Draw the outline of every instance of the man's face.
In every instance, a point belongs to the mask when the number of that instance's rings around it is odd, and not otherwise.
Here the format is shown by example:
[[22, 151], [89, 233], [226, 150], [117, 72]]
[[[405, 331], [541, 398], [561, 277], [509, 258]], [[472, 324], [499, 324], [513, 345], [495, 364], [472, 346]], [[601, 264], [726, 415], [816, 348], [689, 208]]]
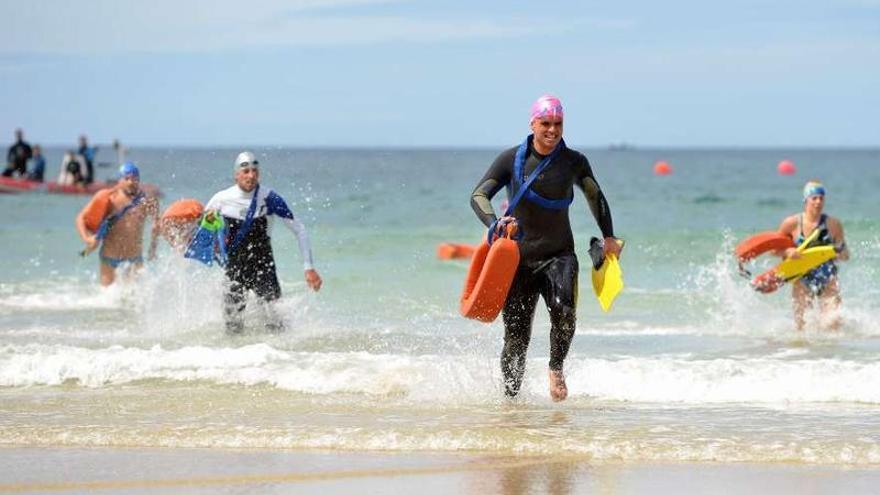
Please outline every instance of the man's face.
[[119, 181], [120, 186], [123, 190], [128, 196], [132, 196], [136, 195], [139, 191], [139, 186], [140, 182], [138, 176], [131, 174], [122, 177]]
[[547, 153], [556, 147], [562, 138], [563, 132], [563, 118], [556, 116], [549, 116], [536, 119], [531, 123], [531, 128], [534, 135], [534, 141], [541, 152]]
[[23, 139], [23, 131], [19, 129], [18, 128], [15, 132], [16, 141], [22, 141]]
[[243, 191], [248, 192], [252, 191], [256, 186], [259, 180], [259, 169], [254, 166], [242, 166], [236, 171], [235, 178], [236, 183]]

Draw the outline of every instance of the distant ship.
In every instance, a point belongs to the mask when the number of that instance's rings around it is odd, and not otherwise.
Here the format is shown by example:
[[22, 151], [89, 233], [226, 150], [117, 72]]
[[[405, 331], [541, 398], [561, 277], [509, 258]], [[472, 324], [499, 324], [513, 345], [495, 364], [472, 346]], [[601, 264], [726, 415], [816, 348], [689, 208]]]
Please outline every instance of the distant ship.
[[608, 150], [613, 151], [630, 151], [635, 149], [635, 145], [624, 142], [619, 143], [613, 143], [608, 146]]

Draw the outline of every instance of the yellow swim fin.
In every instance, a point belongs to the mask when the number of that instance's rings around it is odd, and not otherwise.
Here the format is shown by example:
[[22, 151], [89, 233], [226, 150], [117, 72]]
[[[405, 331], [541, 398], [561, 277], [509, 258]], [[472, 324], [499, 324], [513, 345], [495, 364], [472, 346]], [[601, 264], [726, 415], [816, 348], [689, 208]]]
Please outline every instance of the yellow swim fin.
[[602, 266], [597, 270], [592, 270], [592, 280], [594, 291], [601, 307], [604, 312], [610, 311], [611, 306], [615, 299], [622, 290], [624, 286], [621, 269], [617, 257], [612, 254], [607, 256]]
[[811, 234], [795, 249], [801, 254], [800, 258], [783, 260], [776, 268], [776, 272], [779, 277], [787, 281], [793, 281], [797, 280], [807, 273], [824, 263], [835, 258], [837, 253], [832, 246], [823, 246], [808, 248], [808, 246], [818, 235], [821, 229], [815, 228]]
[[[600, 242], [597, 238], [595, 243], [591, 239], [591, 245], [590, 254], [594, 261], [592, 273], [592, 283], [595, 294], [603, 311], [608, 313], [615, 299], [623, 289], [624, 285], [622, 273], [617, 256], [612, 254], [607, 256], [601, 256], [601, 246]], [[623, 241], [618, 241], [622, 248], [623, 246]], [[596, 265], [601, 262], [601, 264], [597, 269]]]
[[788, 259], [783, 261], [775, 268], [777, 276], [787, 281], [794, 281], [826, 262], [835, 258], [837, 254], [833, 246], [819, 246], [800, 251], [801, 255], [798, 259]]

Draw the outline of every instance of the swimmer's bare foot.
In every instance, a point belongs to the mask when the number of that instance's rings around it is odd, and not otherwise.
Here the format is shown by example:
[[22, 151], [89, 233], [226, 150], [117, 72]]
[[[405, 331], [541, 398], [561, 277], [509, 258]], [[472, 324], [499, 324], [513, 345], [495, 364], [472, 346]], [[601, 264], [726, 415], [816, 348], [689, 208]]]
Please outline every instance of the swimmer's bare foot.
[[559, 402], [564, 400], [567, 398], [568, 390], [562, 370], [555, 371], [553, 370], [549, 370], [549, 389], [551, 398], [555, 402]]

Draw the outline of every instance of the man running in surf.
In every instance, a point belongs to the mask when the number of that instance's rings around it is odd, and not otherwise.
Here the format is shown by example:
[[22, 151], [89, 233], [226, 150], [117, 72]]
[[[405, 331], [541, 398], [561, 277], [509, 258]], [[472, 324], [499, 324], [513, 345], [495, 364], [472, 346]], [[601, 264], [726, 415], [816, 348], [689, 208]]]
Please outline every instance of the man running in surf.
[[149, 260], [155, 258], [159, 227], [158, 217], [159, 211], [158, 200], [141, 190], [139, 169], [133, 162], [127, 162], [119, 168], [118, 174], [119, 180], [113, 188], [99, 191], [79, 213], [75, 222], [77, 230], [86, 247], [82, 254], [86, 255], [100, 246], [99, 254], [100, 264], [100, 282], [102, 286], [109, 286], [114, 282], [117, 269], [125, 267], [128, 272], [139, 269], [143, 266], [143, 234], [145, 223], [148, 217], [152, 219], [151, 241], [148, 253]]
[[[519, 242], [520, 262], [502, 312], [505, 329], [501, 363], [506, 396], [513, 397], [519, 393], [523, 378], [534, 313], [539, 295], [544, 298], [551, 319], [550, 340], [549, 385], [551, 398], [555, 401], [565, 400], [568, 394], [563, 367], [575, 330], [578, 275], [578, 265], [569, 218], [569, 206], [573, 199], [573, 186], [582, 190], [605, 239], [604, 254], [620, 255], [620, 247], [614, 236], [610, 209], [585, 156], [567, 147], [563, 140], [563, 110], [560, 99], [545, 94], [532, 105], [530, 123], [532, 133], [521, 145], [502, 152], [495, 160], [472, 193], [471, 205], [480, 220], [492, 230], [495, 238], [509, 225], [514, 225], [525, 235]], [[490, 200], [504, 187], [508, 187], [508, 197], [514, 197], [532, 173], [546, 160], [546, 167], [510, 214], [497, 219]]]
[[[849, 252], [846, 246], [842, 224], [838, 219], [823, 213], [826, 193], [825, 187], [817, 181], [809, 181], [803, 188], [803, 212], [789, 216], [782, 221], [778, 230], [792, 239], [798, 246], [818, 228], [818, 236], [806, 248], [829, 245], [834, 246], [837, 253], [836, 260], [845, 261], [849, 259]], [[805, 327], [805, 311], [817, 299], [820, 305], [822, 324], [831, 329], [838, 329], [840, 325], [839, 311], [841, 300], [837, 274], [838, 268], [833, 258], [809, 272], [793, 283], [792, 292], [795, 326], [799, 331]], [[785, 259], [799, 257], [798, 248], [789, 248], [782, 254]]]
[[314, 268], [310, 241], [303, 223], [295, 217], [283, 198], [270, 188], [261, 186], [259, 182], [259, 163], [253, 153], [246, 151], [237, 156], [234, 166], [235, 185], [214, 195], [205, 206], [207, 219], [212, 222], [215, 214], [220, 214], [228, 227], [226, 240], [227, 252], [226, 275], [229, 281], [224, 300], [227, 333], [241, 333], [243, 329], [243, 312], [246, 307], [246, 292], [251, 289], [265, 305], [271, 316], [266, 329], [275, 332], [283, 330], [283, 323], [271, 309], [270, 303], [280, 298], [281, 289], [276, 272], [276, 266], [270, 240], [271, 217], [277, 217], [296, 236], [304, 265], [304, 274], [307, 285], [316, 292], [321, 288], [322, 279]]

